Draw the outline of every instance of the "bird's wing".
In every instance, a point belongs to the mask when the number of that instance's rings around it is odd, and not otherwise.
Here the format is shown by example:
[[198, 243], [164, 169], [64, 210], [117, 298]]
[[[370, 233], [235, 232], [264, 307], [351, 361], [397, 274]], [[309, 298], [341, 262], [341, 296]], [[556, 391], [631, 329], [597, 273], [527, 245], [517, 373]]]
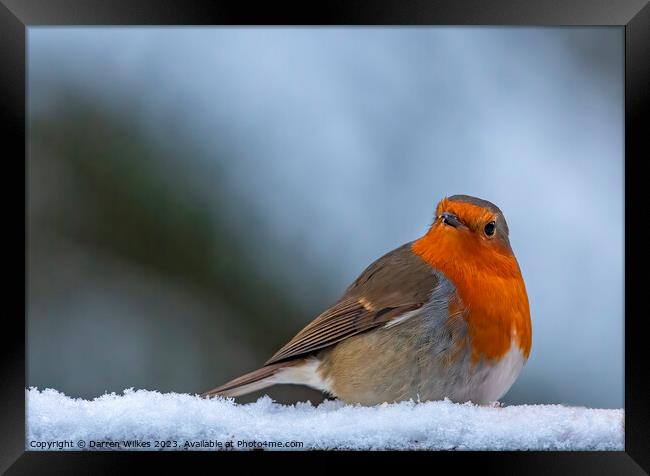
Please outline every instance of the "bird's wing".
[[386, 324], [401, 322], [409, 312], [415, 311], [427, 303], [440, 281], [439, 275], [427, 264], [411, 250], [411, 242], [388, 253], [371, 264], [348, 288], [340, 300], [317, 317], [266, 362], [266, 365], [308, 354], [352, 336]]

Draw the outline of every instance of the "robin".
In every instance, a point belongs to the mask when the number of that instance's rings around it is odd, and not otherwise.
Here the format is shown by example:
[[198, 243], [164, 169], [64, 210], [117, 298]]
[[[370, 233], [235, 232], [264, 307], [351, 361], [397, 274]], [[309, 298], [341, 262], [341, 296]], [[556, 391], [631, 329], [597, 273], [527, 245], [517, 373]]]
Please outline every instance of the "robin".
[[238, 396], [277, 384], [302, 384], [321, 390], [346, 402], [369, 405], [413, 399], [423, 401], [448, 398], [452, 401], [485, 404], [497, 401], [509, 390], [528, 358], [531, 348], [531, 324], [527, 294], [519, 266], [510, 245], [508, 227], [502, 211], [489, 201], [465, 195], [455, 195], [441, 200], [437, 206], [435, 219], [425, 235], [386, 254], [367, 267], [335, 304], [319, 315], [265, 363], [263, 367], [207, 392], [203, 396]]

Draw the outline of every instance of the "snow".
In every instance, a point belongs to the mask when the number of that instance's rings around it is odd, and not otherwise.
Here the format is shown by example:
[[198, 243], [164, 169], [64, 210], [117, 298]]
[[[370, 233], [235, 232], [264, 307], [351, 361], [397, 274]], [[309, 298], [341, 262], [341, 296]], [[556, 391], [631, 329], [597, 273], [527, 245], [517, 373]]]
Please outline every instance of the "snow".
[[[352, 450], [410, 449], [457, 450], [624, 450], [624, 411], [620, 409], [594, 409], [556, 405], [487, 406], [453, 403], [447, 400], [434, 402], [405, 402], [366, 407], [330, 400], [316, 406], [308, 402], [281, 406], [265, 396], [250, 404], [236, 404], [232, 399], [216, 398], [207, 401], [195, 395], [128, 389], [121, 394], [106, 394], [92, 400], [72, 398], [52, 389], [40, 390], [33, 387], [26, 391], [27, 417], [26, 450], [107, 449], [111, 450], [212, 449], [237, 450], [259, 448], [274, 450], [337, 449]], [[293, 442], [302, 443], [298, 448]]]

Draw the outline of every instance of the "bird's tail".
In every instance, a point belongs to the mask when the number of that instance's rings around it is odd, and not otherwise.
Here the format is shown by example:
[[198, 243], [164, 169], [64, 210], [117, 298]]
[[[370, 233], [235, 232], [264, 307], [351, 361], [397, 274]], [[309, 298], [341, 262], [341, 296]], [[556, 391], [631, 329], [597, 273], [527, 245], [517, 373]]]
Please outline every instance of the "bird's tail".
[[234, 379], [220, 386], [202, 394], [201, 397], [206, 398], [210, 398], [214, 396], [235, 397], [257, 391], [278, 383], [295, 383], [293, 382], [280, 381], [276, 378], [276, 374], [280, 371], [303, 363], [303, 359], [298, 359], [285, 362], [276, 363], [265, 366], [259, 369]]

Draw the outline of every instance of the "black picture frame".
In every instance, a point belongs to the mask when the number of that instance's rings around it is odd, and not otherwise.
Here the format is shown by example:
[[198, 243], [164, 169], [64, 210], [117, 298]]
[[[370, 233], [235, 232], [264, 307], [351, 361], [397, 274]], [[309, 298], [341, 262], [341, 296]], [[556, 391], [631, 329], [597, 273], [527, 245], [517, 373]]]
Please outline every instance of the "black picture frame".
[[123, 472], [126, 464], [145, 462], [149, 471], [162, 463], [167, 472], [172, 471], [171, 461], [182, 464], [185, 471], [190, 460], [216, 465], [228, 460], [236, 464], [269, 458], [274, 460], [309, 461], [316, 455], [325, 460], [322, 467], [362, 458], [381, 464], [398, 459], [416, 457], [453, 465], [454, 471], [463, 471], [470, 468], [502, 474], [642, 474], [650, 472], [650, 403], [646, 392], [650, 369], [644, 354], [644, 314], [641, 305], [645, 295], [638, 289], [643, 262], [638, 244], [644, 238], [632, 229], [644, 215], [642, 162], [649, 157], [647, 115], [650, 84], [650, 7], [647, 0], [573, 0], [569, 1], [511, 0], [426, 0], [392, 1], [259, 2], [208, 0], [171, 1], [167, 0], [0, 0], [0, 76], [2, 132], [4, 153], [3, 203], [14, 204], [21, 191], [26, 202], [26, 35], [28, 27], [42, 25], [422, 25], [622, 26], [625, 30], [625, 405], [625, 450], [618, 452], [487, 452], [351, 453], [196, 453], [155, 453], [25, 452], [25, 325], [19, 316], [27, 316], [26, 272], [17, 249], [25, 250], [26, 228], [25, 208], [4, 220], [5, 262], [12, 261], [10, 267], [4, 267], [5, 285], [0, 386], [2, 425], [0, 435], [0, 471], [10, 474], [75, 474], [80, 472], [97, 474]]

